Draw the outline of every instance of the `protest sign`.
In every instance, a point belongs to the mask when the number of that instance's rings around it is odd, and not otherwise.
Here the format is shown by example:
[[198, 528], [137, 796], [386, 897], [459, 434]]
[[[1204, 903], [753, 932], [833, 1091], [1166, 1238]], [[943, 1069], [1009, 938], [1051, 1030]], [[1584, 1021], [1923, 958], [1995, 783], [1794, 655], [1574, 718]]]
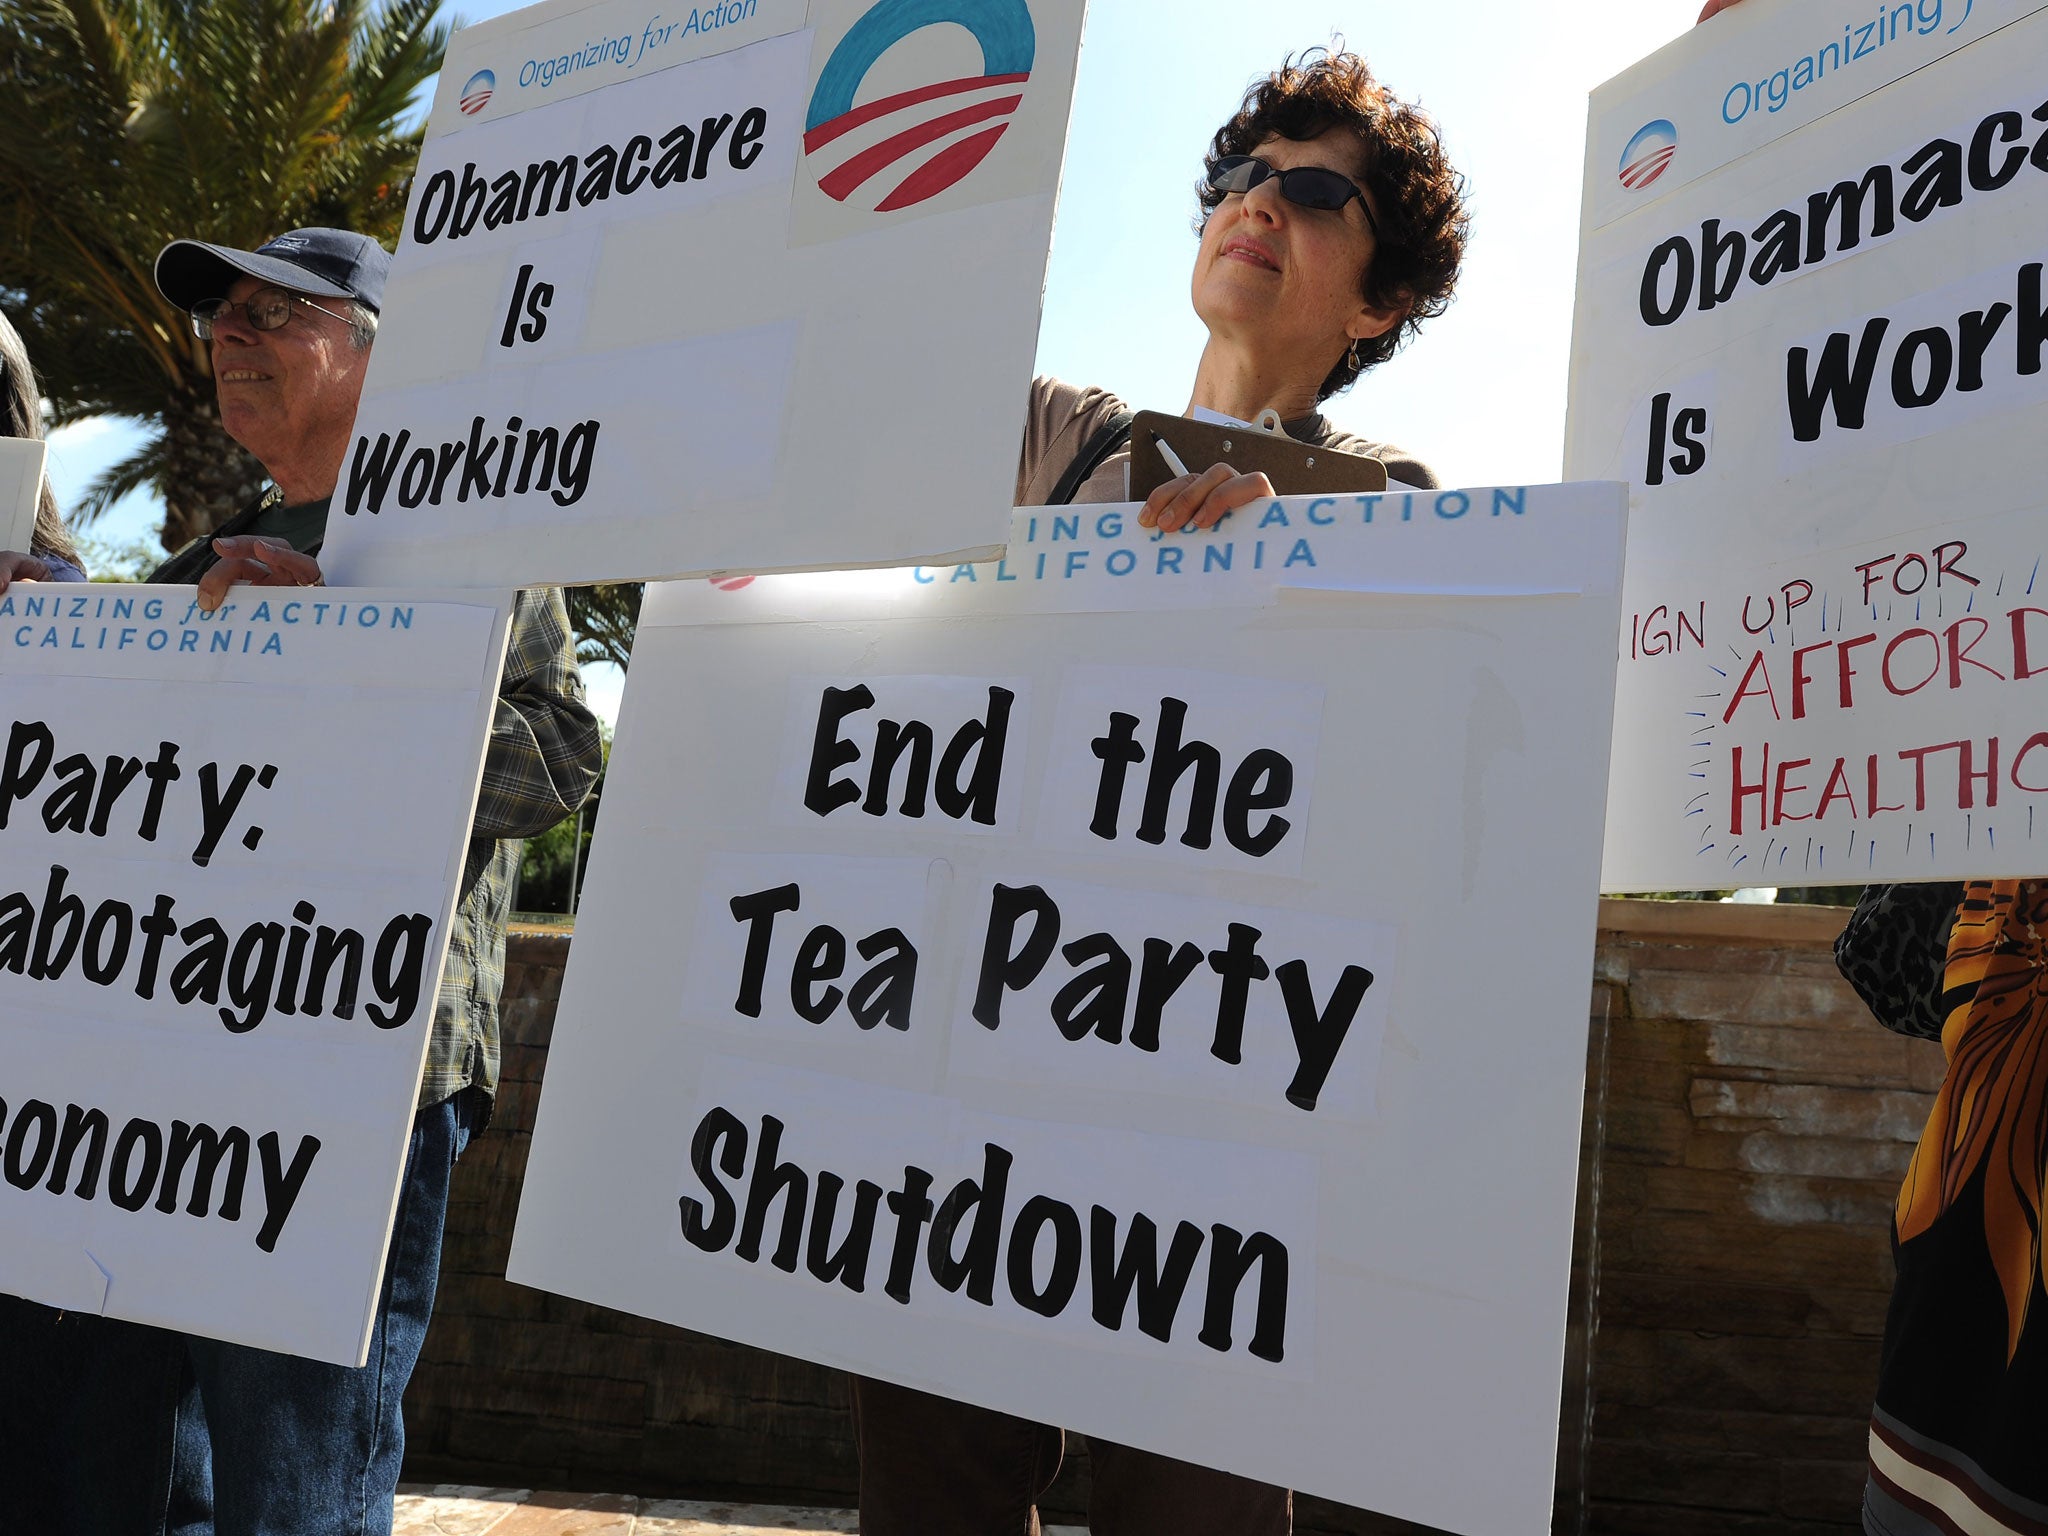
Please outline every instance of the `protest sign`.
[[1623, 684], [1647, 661], [1685, 647], [1690, 664], [1676, 679], [1686, 697], [1645, 702], [1643, 687], [1623, 707], [1640, 707], [1636, 765], [1616, 769], [1603, 883], [1610, 889], [1668, 889], [1690, 870], [1694, 885], [1808, 884], [2032, 875], [2048, 867], [2048, 720], [2041, 707], [2048, 676], [2048, 583], [2041, 579], [2048, 541], [2036, 509], [1924, 527], [1907, 535], [1691, 576], [1685, 603], [1632, 619]]
[[28, 551], [33, 533], [47, 450], [44, 441], [32, 439], [0, 438], [0, 550]]
[[509, 604], [496, 594], [443, 601], [421, 592], [240, 589], [212, 616], [196, 610], [191, 587], [66, 587], [35, 583], [0, 594], [0, 1181], [0, 1292], [351, 1366], [365, 1357], [502, 657]]
[[[2037, 67], [2048, 51], [2048, 12], [2035, 0], [1930, 0], [1893, 5], [1822, 1], [1740, 6], [1600, 88], [1592, 97], [1566, 473], [1634, 480], [1604, 889], [1619, 890], [2042, 873], [2043, 858], [2025, 852], [2024, 727], [2031, 667], [2012, 612], [2030, 601], [2048, 443], [2048, 319], [2039, 231], [2048, 225], [2048, 118]], [[1916, 629], [1931, 629], [1945, 653], [1937, 678], [1921, 683]], [[1953, 783], [1969, 737], [1971, 772], [1994, 774], [1970, 792]], [[1743, 695], [1769, 675], [1776, 701]], [[1992, 631], [2007, 635], [2005, 661], [1992, 657]], [[1821, 662], [1829, 667], [1825, 709], [1817, 701]]]
[[509, 1272], [514, 1280], [1468, 1533], [1526, 1532], [1548, 1523], [1555, 1449], [1624, 492], [1599, 486], [1298, 498], [1242, 509], [1212, 535], [1149, 534], [1127, 506], [1021, 510], [1002, 563], [650, 588], [542, 1098]]
[[455, 34], [429, 126], [323, 561], [337, 580], [536, 585], [707, 572], [865, 566], [995, 549], [1007, 531], [1084, 0], [960, 0], [913, 7], [885, 0], [752, 0], [680, 10], [649, 0], [541, 5]]

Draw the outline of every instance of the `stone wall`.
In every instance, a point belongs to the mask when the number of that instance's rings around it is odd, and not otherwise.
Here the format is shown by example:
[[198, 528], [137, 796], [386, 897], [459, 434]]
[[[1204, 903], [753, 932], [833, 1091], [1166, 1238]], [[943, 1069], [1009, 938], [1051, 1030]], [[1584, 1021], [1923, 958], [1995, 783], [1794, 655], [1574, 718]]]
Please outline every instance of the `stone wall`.
[[1595, 1030], [1588, 1079], [1597, 1136], [1598, 1327], [1591, 1362], [1594, 1409], [1589, 1465], [1590, 1530], [1681, 1536], [1817, 1536], [1857, 1528], [1866, 1424], [1891, 1277], [1891, 1204], [1941, 1076], [1940, 1047], [1880, 1030], [1833, 969], [1830, 946], [1846, 914], [1834, 909], [1604, 903], [1595, 1000], [1607, 1004], [1608, 1028]]
[[[1558, 1532], [1682, 1536], [1835, 1536], [1857, 1529], [1863, 1434], [1889, 1282], [1889, 1203], [1941, 1072], [1939, 1048], [1880, 1031], [1835, 975], [1828, 948], [1845, 914], [1833, 909], [1604, 902], [1593, 999], [1580, 1217], [1561, 1429]], [[816, 1367], [511, 1285], [503, 1277], [536, 1098], [569, 939], [515, 935], [508, 960], [504, 1071], [497, 1123], [458, 1166], [436, 1320], [408, 1400], [408, 1476], [421, 1480], [850, 1504], [856, 1486], [841, 1380]], [[1301, 1531], [1383, 1536], [1420, 1529], [1305, 1498], [1297, 1515]], [[1086, 1505], [1086, 1455], [1075, 1455], [1046, 1506], [1071, 1517]]]

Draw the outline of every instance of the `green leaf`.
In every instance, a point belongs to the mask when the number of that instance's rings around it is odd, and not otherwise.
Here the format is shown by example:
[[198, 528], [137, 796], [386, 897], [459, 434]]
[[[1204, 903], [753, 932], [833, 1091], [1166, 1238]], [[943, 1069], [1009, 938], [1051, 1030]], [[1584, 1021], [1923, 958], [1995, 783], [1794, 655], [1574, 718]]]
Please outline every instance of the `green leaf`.
[[165, 500], [167, 548], [209, 531], [236, 510], [262, 475], [220, 430], [207, 352], [151, 282], [156, 255], [171, 239], [194, 238], [248, 249], [290, 228], [321, 224], [358, 229], [394, 245], [421, 137], [415, 101], [439, 69], [450, 30], [425, 0], [0, 0], [0, 301], [27, 341], [59, 423], [111, 412], [157, 426], [149, 446], [103, 476], [74, 515], [87, 522], [122, 491], [147, 484]]

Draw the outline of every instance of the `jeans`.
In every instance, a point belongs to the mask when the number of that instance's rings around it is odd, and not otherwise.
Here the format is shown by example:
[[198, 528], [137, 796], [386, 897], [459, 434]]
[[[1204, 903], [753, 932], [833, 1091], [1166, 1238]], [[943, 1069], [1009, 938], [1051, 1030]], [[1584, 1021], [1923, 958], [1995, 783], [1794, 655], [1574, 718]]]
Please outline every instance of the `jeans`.
[[171, 1504], [175, 1536], [389, 1536], [403, 1455], [402, 1397], [421, 1350], [433, 1309], [452, 1168], [469, 1140], [481, 1094], [469, 1089], [417, 1114], [366, 1365], [354, 1369], [212, 1340], [187, 1339], [194, 1387], [179, 1404]]
[[183, 1368], [182, 1354], [171, 1349], [178, 1335], [94, 1314], [66, 1313], [12, 1296], [0, 1296], [0, 1532], [58, 1536], [143, 1536], [163, 1529], [172, 1453], [168, 1405], [176, 1400]]
[[[860, 1524], [864, 1536], [1039, 1536], [1037, 1502], [1056, 1476], [1063, 1456], [1063, 1433], [1057, 1428], [871, 1379], [854, 1377], [851, 1383], [860, 1468]], [[1093, 1480], [1089, 1524], [1094, 1536], [1286, 1536], [1291, 1529], [1291, 1495], [1287, 1490], [1091, 1437]]]
[[[403, 1451], [401, 1400], [431, 1319], [452, 1169], [487, 1101], [468, 1089], [416, 1114], [367, 1365], [351, 1368], [94, 1317], [62, 1316], [27, 1303], [11, 1303], [0, 1319], [12, 1336], [18, 1311], [32, 1347], [14, 1403], [0, 1407], [0, 1437], [19, 1427], [26, 1442], [48, 1458], [38, 1466], [23, 1460], [24, 1530], [72, 1536], [389, 1536]], [[0, 1506], [12, 1492], [13, 1472], [0, 1479]]]

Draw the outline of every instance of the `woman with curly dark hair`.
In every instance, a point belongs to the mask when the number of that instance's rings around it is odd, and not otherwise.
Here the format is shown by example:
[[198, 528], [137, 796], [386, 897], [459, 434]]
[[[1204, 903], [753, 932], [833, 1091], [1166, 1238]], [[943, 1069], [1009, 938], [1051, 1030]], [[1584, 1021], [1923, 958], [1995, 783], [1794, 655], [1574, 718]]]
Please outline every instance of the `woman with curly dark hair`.
[[[1209, 330], [1188, 407], [1249, 423], [1271, 409], [1295, 439], [1381, 458], [1393, 479], [1426, 488], [1438, 483], [1429, 468], [1397, 449], [1335, 430], [1317, 411], [1318, 404], [1388, 357], [1426, 320], [1448, 307], [1468, 234], [1462, 179], [1449, 164], [1430, 119], [1386, 91], [1357, 54], [1317, 50], [1258, 82], [1213, 140], [1198, 190], [1200, 239], [1192, 281], [1193, 306]], [[1057, 1471], [1064, 1451], [1061, 1430], [872, 1380], [856, 1380], [853, 1395], [861, 1468], [861, 1527], [866, 1536], [1017, 1536], [1038, 1530], [1036, 1502]], [[1284, 1536], [1292, 1524], [1288, 1491], [1096, 1439], [1092, 1444], [1092, 1528], [1103, 1536]], [[1126, 501], [1128, 414], [1116, 396], [1040, 377], [1034, 384], [1017, 484], [1018, 504]], [[1165, 483], [1148, 498], [1139, 521], [1164, 530], [1210, 528], [1230, 510], [1275, 494], [1266, 476], [1219, 464]]]
[[[84, 581], [86, 577], [78, 554], [60, 518], [53, 493], [45, 480], [40, 492], [29, 552], [0, 550], [0, 593], [4, 593], [12, 580]], [[0, 437], [41, 439], [40, 395], [21, 336], [0, 312]]]
[[[1316, 408], [1395, 352], [1425, 321], [1449, 307], [1469, 232], [1462, 178], [1450, 164], [1429, 117], [1386, 91], [1357, 54], [1315, 50], [1259, 81], [1213, 139], [1198, 188], [1200, 240], [1192, 278], [1192, 304], [1208, 330], [1187, 413], [1212, 413], [1248, 423], [1270, 408], [1297, 440], [1382, 458], [1392, 479], [1425, 488], [1438, 483], [1428, 467], [1396, 448], [1335, 430]], [[1073, 501], [1123, 501], [1127, 452], [1113, 431], [1126, 407], [1113, 394], [1042, 378], [1035, 380], [1017, 486], [1018, 504], [1044, 504], [1076, 462], [1088, 469]], [[1274, 494], [1267, 479], [1220, 464], [1162, 485], [1148, 500], [1141, 522], [1166, 529], [1211, 527], [1231, 509]]]

